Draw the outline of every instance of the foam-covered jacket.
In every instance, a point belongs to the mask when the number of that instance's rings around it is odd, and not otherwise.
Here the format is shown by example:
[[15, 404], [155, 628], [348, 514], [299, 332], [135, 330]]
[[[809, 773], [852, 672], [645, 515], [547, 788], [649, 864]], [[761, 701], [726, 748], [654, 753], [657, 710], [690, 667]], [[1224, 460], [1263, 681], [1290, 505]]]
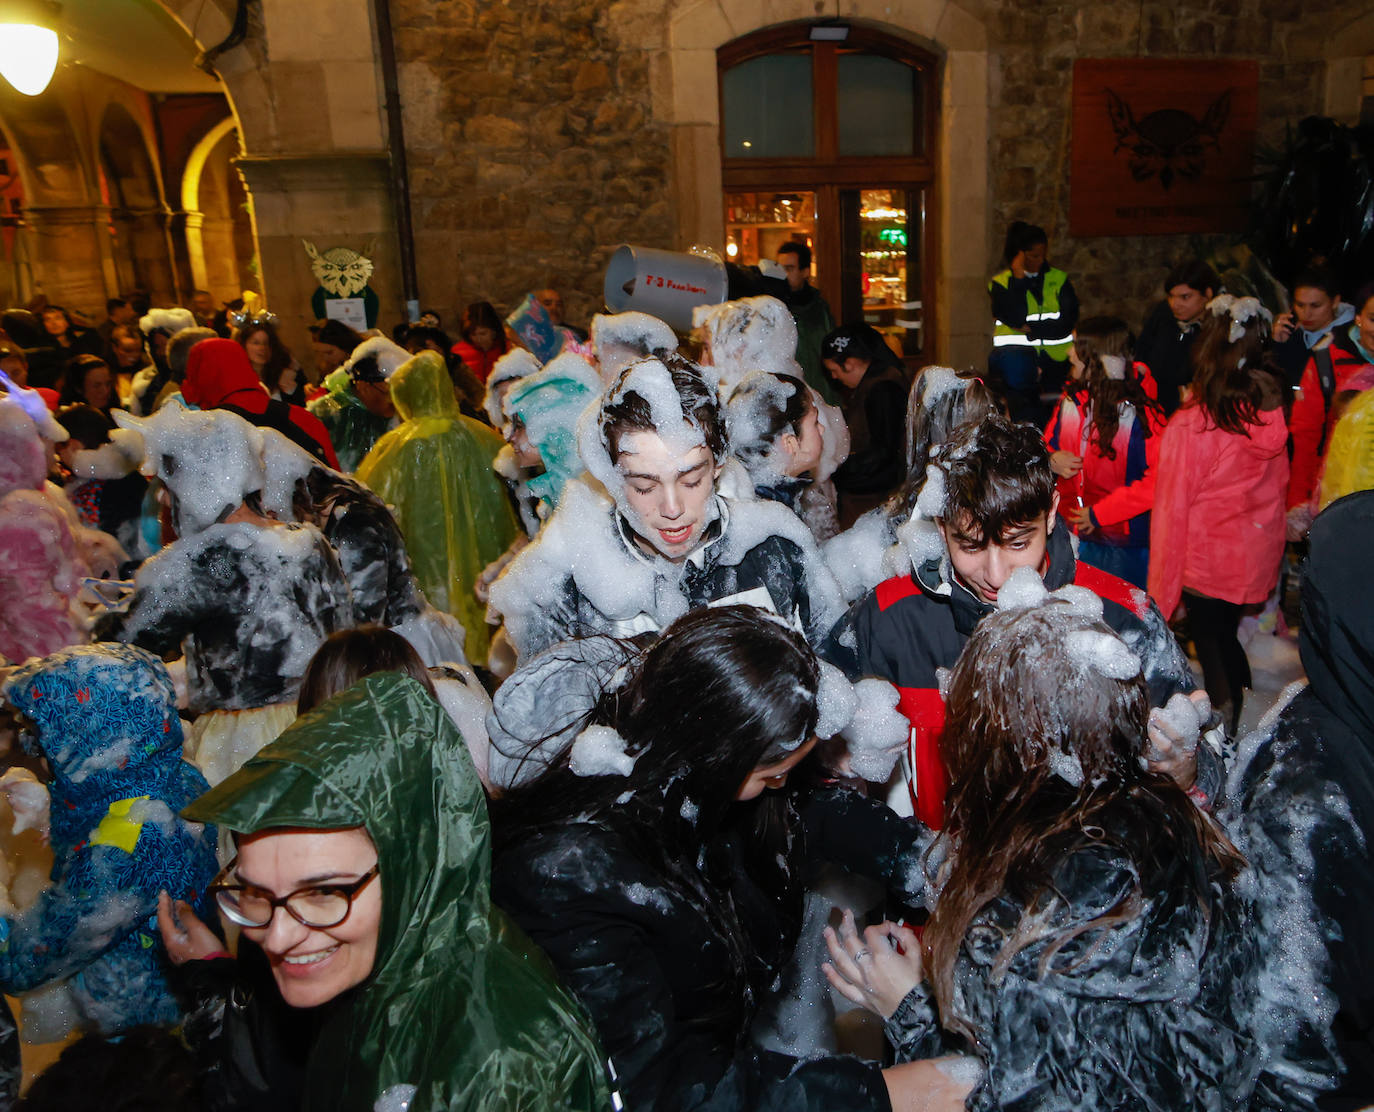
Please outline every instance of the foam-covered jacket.
[[1303, 582], [1299, 645], [1309, 684], [1285, 705], [1278, 705], [1242, 744], [1233, 769], [1221, 818], [1259, 877], [1264, 914], [1255, 927], [1282, 947], [1292, 976], [1275, 984], [1283, 991], [1272, 1004], [1304, 1018], [1290, 1054], [1307, 1067], [1294, 1077], [1314, 1087], [1336, 1072], [1330, 1054], [1336, 1049], [1343, 1060], [1342, 1086], [1329, 1107], [1356, 1108], [1374, 1102], [1374, 894], [1368, 882], [1374, 833], [1374, 586], [1360, 557], [1374, 546], [1374, 492], [1365, 491], [1335, 501], [1314, 521]]
[[[953, 979], [958, 1010], [977, 1038], [974, 1048], [988, 1072], [966, 1103], [973, 1112], [1059, 1112], [1066, 1109], [1229, 1112], [1250, 1108], [1304, 1108], [1274, 1099], [1283, 1066], [1258, 1035], [1267, 1030], [1259, 987], [1265, 967], [1264, 939], [1247, 916], [1248, 903], [1234, 886], [1214, 875], [1197, 842], [1188, 855], [1161, 854], [1151, 861], [1111, 834], [1127, 821], [1137, 825], [1149, 816], [1113, 821], [1108, 810], [1096, 835], [1077, 830], [1060, 836], [1061, 848], [1050, 870], [1051, 889], [1031, 908], [1010, 883], [974, 916], [955, 960]], [[913, 989], [886, 1024], [900, 1062], [971, 1047], [942, 1030], [924, 983]], [[1021, 947], [1006, 964], [998, 957], [1019, 932]], [[1115, 805], [1119, 810], [1141, 805], [1128, 795]], [[1111, 922], [1088, 926], [1105, 915]]]
[[491, 608], [504, 617], [508, 633], [522, 660], [562, 640], [594, 634], [625, 636], [662, 629], [684, 613], [704, 605], [731, 602], [756, 605], [792, 622], [815, 645], [844, 611], [839, 589], [805, 524], [786, 507], [776, 502], [728, 499], [718, 494], [701, 544], [679, 564], [642, 552], [631, 530], [608, 496], [578, 480], [567, 483], [559, 506], [538, 537], [515, 558], [491, 588]]
[[126, 614], [111, 613], [97, 629], [101, 636], [139, 645], [161, 654], [181, 648], [187, 660], [189, 708], [194, 712], [250, 708], [293, 701], [309, 660], [329, 633], [354, 626], [351, 594], [335, 553], [320, 531], [310, 525], [263, 526], [225, 522], [179, 540], [142, 564], [135, 578], [135, 592]]
[[1285, 490], [1288, 482], [1287, 429], [1282, 408], [1264, 411], [1244, 435], [1228, 433], [1213, 425], [1200, 405], [1188, 405], [1173, 415], [1163, 434], [1151, 527], [1151, 548], [1148, 585], [1150, 594], [1166, 617], [1174, 614], [1184, 590], [1240, 605], [1264, 602], [1276, 583], [1285, 540]]
[[[919, 859], [918, 830], [880, 805], [845, 789], [822, 788], [809, 795], [793, 788], [732, 807], [732, 822], [699, 853], [698, 812], [671, 783], [662, 794], [643, 792], [594, 816], [524, 832], [499, 848], [493, 871], [493, 896], [550, 957], [562, 978], [588, 1009], [621, 1083], [626, 1107], [646, 1112], [818, 1112], [888, 1112], [891, 1106], [877, 1064], [836, 1056], [804, 1062], [752, 1046], [747, 1035], [758, 1003], [789, 957], [801, 926], [803, 865], [809, 860], [827, 860], [903, 886]], [[664, 864], [673, 855], [689, 858], [678, 870]]]
[[[855, 680], [867, 676], [886, 679], [899, 689], [899, 708], [912, 725], [908, 757], [913, 776], [911, 785], [917, 816], [934, 829], [943, 825], [946, 779], [938, 743], [945, 724], [945, 706], [939, 690], [938, 671], [953, 668], [969, 636], [981, 618], [994, 610], [949, 573], [946, 561], [930, 560], [913, 573], [886, 580], [852, 606], [821, 647], [821, 654]], [[1172, 694], [1192, 691], [1196, 686], [1185, 657], [1160, 613], [1144, 593], [1127, 582], [1076, 560], [1067, 531], [1060, 522], [1051, 532], [1044, 583], [1050, 591], [1071, 584], [1089, 589], [1103, 599], [1104, 621], [1139, 655], [1153, 706], [1163, 706]]]
[[25, 992], [65, 978], [81, 1025], [110, 1033], [141, 1023], [174, 1024], [181, 1015], [166, 979], [167, 964], [156, 923], [157, 894], [162, 889], [208, 913], [205, 891], [216, 871], [214, 828], [181, 820], [177, 812], [208, 787], [200, 773], [182, 758], [182, 732], [172, 682], [161, 662], [140, 648], [108, 644], [68, 649], [16, 669], [5, 682], [4, 697], [37, 727], [37, 742], [52, 770], [50, 835], [54, 858], [52, 884], [25, 913], [0, 921], [0, 984], [7, 993]]
[[1150, 513], [1153, 503], [1162, 433], [1166, 422], [1161, 411], [1146, 406], [1142, 412], [1129, 403], [1119, 406], [1118, 426], [1112, 442], [1114, 457], [1110, 458], [1101, 450], [1092, 421], [1092, 409], [1086, 386], [1066, 391], [1046, 429], [1045, 441], [1051, 452], [1064, 449], [1082, 457], [1082, 467], [1076, 476], [1058, 479], [1061, 512], [1081, 505], [1089, 508], [1097, 528], [1086, 535], [1097, 543], [1136, 548], [1150, 546]]

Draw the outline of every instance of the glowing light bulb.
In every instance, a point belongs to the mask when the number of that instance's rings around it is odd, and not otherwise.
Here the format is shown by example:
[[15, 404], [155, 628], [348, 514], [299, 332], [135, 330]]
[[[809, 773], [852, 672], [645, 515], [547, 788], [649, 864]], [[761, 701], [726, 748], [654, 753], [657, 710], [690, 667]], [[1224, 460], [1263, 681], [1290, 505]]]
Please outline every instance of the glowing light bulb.
[[0, 74], [19, 92], [29, 96], [37, 96], [46, 89], [55, 71], [59, 50], [59, 39], [57, 33], [50, 29], [29, 24], [3, 23], [0, 27]]
[[739, 246], [733, 241], [729, 241], [726, 246], [726, 255], [733, 259], [738, 256], [739, 250]]

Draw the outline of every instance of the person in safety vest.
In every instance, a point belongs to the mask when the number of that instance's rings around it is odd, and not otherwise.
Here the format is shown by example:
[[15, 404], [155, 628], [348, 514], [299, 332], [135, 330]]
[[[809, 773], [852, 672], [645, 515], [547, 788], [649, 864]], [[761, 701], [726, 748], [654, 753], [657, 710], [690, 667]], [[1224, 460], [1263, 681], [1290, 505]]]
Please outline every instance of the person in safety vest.
[[1048, 242], [1044, 228], [1016, 220], [1009, 228], [1003, 255], [1008, 268], [993, 276], [988, 285], [994, 321], [993, 351], [989, 358], [989, 374], [1004, 385], [1010, 414], [1014, 420], [1031, 420], [1043, 425], [1051, 408], [1046, 402], [1056, 399], [1066, 379], [1068, 354], [1079, 313], [1078, 297], [1066, 273], [1047, 264]]

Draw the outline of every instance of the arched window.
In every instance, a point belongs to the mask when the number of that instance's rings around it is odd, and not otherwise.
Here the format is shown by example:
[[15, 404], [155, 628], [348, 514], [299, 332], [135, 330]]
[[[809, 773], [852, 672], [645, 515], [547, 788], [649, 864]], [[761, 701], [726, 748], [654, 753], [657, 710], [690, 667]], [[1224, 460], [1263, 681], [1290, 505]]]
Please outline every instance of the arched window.
[[718, 49], [722, 153], [727, 255], [744, 264], [771, 257], [788, 240], [804, 241], [813, 248], [812, 281], [826, 294], [838, 323], [864, 320], [881, 329], [907, 357], [929, 359], [925, 323], [933, 318], [930, 296], [934, 288], [932, 243], [938, 58], [914, 45], [870, 29], [831, 22], [782, 25], [736, 40]]

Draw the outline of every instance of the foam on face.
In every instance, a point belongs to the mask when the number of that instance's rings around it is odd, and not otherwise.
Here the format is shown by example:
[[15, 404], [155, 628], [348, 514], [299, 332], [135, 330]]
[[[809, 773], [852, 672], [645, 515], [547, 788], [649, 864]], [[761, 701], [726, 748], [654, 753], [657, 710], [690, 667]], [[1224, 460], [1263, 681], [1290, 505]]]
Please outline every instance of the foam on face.
[[841, 410], [836, 406], [829, 404], [820, 393], [808, 385], [812, 403], [817, 413], [818, 425], [822, 438], [822, 451], [820, 460], [815, 470], [815, 478], [819, 483], [828, 480], [849, 456], [851, 440], [849, 431]]

